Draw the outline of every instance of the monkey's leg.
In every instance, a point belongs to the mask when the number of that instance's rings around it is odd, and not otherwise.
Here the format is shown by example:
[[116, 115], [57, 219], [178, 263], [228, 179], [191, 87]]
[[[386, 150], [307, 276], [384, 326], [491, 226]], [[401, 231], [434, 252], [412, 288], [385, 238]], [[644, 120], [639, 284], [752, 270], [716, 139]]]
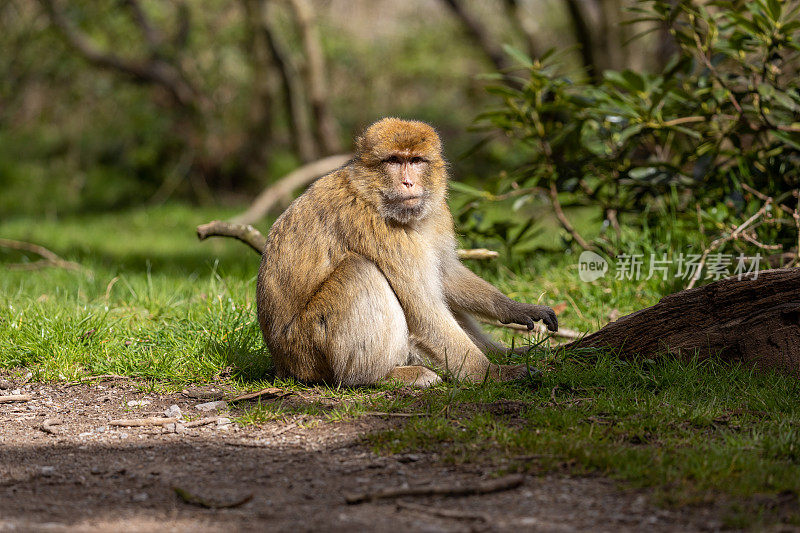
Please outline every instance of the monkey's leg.
[[396, 380], [406, 384], [418, 387], [427, 387], [441, 382], [441, 378], [434, 372], [428, 368], [414, 365], [416, 366], [400, 366], [396, 367], [390, 371], [386, 378], [390, 380]]
[[342, 261], [319, 289], [308, 306], [300, 322], [302, 330], [311, 337], [311, 342], [322, 361], [316, 362], [326, 375], [323, 379], [346, 385], [371, 384], [382, 380], [396, 367], [407, 364], [409, 357], [409, 334], [403, 310], [385, 277], [374, 264], [360, 256], [352, 254]]

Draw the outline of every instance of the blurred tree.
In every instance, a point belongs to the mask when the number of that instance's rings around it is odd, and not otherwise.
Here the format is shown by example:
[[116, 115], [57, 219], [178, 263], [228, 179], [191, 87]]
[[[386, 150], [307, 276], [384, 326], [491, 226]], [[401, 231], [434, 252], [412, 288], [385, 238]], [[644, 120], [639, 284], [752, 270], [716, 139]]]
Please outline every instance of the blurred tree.
[[[304, 162], [341, 149], [338, 127], [329, 109], [324, 57], [310, 6], [306, 0], [293, 0], [289, 3], [301, 40], [305, 59], [303, 80], [297, 78], [291, 58], [284, 53], [269, 19], [269, 0], [241, 0], [247, 58], [252, 76], [248, 109], [238, 132], [224, 131], [234, 142], [220, 140], [214, 116], [224, 112], [224, 104], [217, 95], [207, 92], [217, 89], [194, 81], [192, 74], [198, 69], [190, 62], [191, 47], [187, 46], [193, 29], [190, 5], [183, 1], [174, 2], [174, 28], [170, 31], [154, 22], [155, 18], [166, 19], [168, 8], [147, 8], [138, 0], [124, 0], [120, 2], [138, 31], [142, 44], [131, 47], [140, 51], [138, 56], [131, 53], [119, 54], [110, 47], [103, 48], [78, 22], [87, 18], [88, 6], [74, 2], [64, 5], [58, 0], [39, 0], [52, 24], [70, 47], [92, 65], [118, 74], [135, 83], [149, 85], [168, 95], [166, 100], [155, 97], [155, 101], [171, 115], [190, 162], [188, 174], [197, 194], [208, 197], [212, 188], [236, 189], [250, 181], [258, 181], [267, 163], [274, 140], [276, 116], [273, 110], [281, 92], [289, 112], [286, 118], [292, 137], [292, 146], [298, 159]], [[282, 79], [280, 86], [272, 83], [275, 72]], [[105, 30], [113, 35], [114, 28], [109, 24]], [[114, 37], [104, 39], [113, 43]]]

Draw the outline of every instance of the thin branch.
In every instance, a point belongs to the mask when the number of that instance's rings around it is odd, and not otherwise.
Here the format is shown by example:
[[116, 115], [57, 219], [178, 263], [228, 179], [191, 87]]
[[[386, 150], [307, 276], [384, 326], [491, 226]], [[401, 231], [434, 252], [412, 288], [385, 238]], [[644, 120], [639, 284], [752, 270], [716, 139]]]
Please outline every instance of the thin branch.
[[174, 66], [157, 59], [151, 58], [144, 62], [139, 62], [124, 59], [110, 52], [104, 52], [98, 49], [92, 42], [90, 38], [71, 23], [57, 5], [56, 0], [39, 0], [52, 22], [68, 43], [72, 47], [88, 61], [98, 67], [116, 71], [131, 77], [134, 81], [142, 83], [152, 83], [163, 87], [178, 104], [185, 108], [191, 108], [196, 104], [197, 96], [196, 90], [191, 86]]
[[686, 288], [687, 290], [693, 288], [700, 277], [708, 256], [711, 252], [717, 249], [727, 242], [738, 239], [740, 234], [759, 218], [764, 215], [769, 207], [773, 202], [772, 197], [767, 197], [765, 203], [758, 211], [739, 226], [733, 230], [730, 234], [721, 236], [713, 241], [703, 252], [695, 272]]
[[289, 0], [301, 38], [304, 52], [307, 61], [305, 71], [308, 88], [308, 93], [315, 125], [314, 132], [319, 146], [324, 150], [325, 154], [332, 154], [341, 150], [338, 126], [330, 111], [328, 103], [328, 88], [324, 55], [317, 27], [314, 21], [312, 6], [308, 0]]
[[183, 422], [182, 424], [185, 428], [189, 428], [200, 427], [205, 425], [209, 425], [217, 422], [221, 418], [218, 416], [211, 416], [213, 417], [208, 417], [188, 422]]
[[306, 185], [321, 176], [329, 173], [344, 165], [352, 158], [352, 154], [341, 154], [324, 158], [302, 166], [286, 175], [262, 192], [245, 212], [232, 218], [232, 222], [242, 224], [252, 224], [264, 218], [274, 206], [282, 200], [289, 199], [292, 192]]
[[520, 474], [513, 474], [506, 477], [478, 482], [474, 484], [443, 485], [432, 485], [424, 487], [403, 487], [382, 489], [370, 492], [352, 493], [345, 496], [346, 502], [351, 505], [378, 500], [406, 496], [429, 496], [434, 495], [459, 496], [485, 494], [514, 489], [523, 484], [524, 476]]
[[241, 394], [227, 400], [229, 402], [233, 402], [265, 398], [279, 398], [293, 394], [292, 391], [289, 391], [274, 387], [270, 387], [254, 392]]
[[[197, 227], [197, 231], [198, 239], [202, 241], [210, 237], [229, 237], [234, 238], [248, 245], [255, 251], [261, 255], [266, 245], [266, 237], [258, 230], [251, 225], [231, 223], [215, 220]], [[459, 249], [457, 252], [459, 259], [489, 259], [498, 257], [499, 254], [495, 251], [484, 249]], [[272, 388], [261, 392], [268, 393], [272, 391]], [[235, 398], [234, 400], [245, 399], [245, 396]]]
[[555, 214], [562, 226], [584, 250], [594, 251], [598, 250], [594, 246], [588, 243], [574, 228], [566, 216], [558, 199], [558, 192], [555, 184], [553, 181], [550, 185], [549, 194], [554, 211]]
[[396, 503], [398, 508], [410, 510], [416, 513], [424, 513], [439, 517], [469, 520], [479, 520], [487, 523], [491, 523], [492, 519], [488, 513], [474, 512], [457, 509], [445, 509], [418, 504], [401, 500]]
[[65, 260], [50, 250], [39, 245], [27, 242], [4, 239], [0, 238], [0, 247], [37, 254], [44, 259], [43, 260], [30, 263], [7, 264], [7, 268], [11, 270], [32, 270], [49, 267], [64, 268], [62, 269], [79, 271], [91, 276], [94, 274], [89, 269], [77, 263]]
[[130, 9], [134, 21], [141, 31], [147, 42], [151, 52], [155, 53], [163, 41], [163, 36], [151, 23], [138, 0], [124, 0], [124, 4]]
[[463, 260], [470, 259], [480, 260], [485, 259], [493, 259], [499, 257], [499, 252], [482, 248], [478, 249], [458, 249], [458, 255], [459, 259]]
[[211, 236], [228, 237], [233, 237], [248, 245], [260, 255], [266, 246], [266, 238], [263, 234], [250, 225], [234, 224], [216, 220], [197, 227], [197, 233], [199, 240], [204, 240]]
[[580, 338], [586, 335], [586, 333], [559, 327], [558, 331], [554, 332], [548, 330], [544, 324], [535, 324], [533, 330], [528, 330], [526, 326], [512, 323], [505, 324], [494, 320], [480, 320], [483, 322], [490, 325], [509, 329], [523, 333], [530, 334], [534, 333], [545, 334], [572, 340]]
[[24, 402], [30, 401], [33, 397], [27, 394], [20, 394], [16, 395], [10, 395], [0, 396], [0, 403]]

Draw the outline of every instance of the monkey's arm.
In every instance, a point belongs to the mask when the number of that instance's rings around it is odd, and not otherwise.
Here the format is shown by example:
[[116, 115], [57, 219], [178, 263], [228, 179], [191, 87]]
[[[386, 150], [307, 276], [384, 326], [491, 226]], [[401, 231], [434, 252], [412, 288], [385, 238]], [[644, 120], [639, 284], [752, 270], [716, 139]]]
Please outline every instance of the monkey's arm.
[[534, 326], [534, 322], [540, 320], [552, 331], [558, 331], [558, 322], [554, 311], [549, 307], [518, 302], [509, 298], [493, 286], [466, 268], [459, 260], [455, 258], [445, 262], [442, 275], [444, 291], [448, 304], [452, 307], [466, 311], [475, 315], [496, 319], [503, 323], [515, 323], [527, 326], [530, 331]]

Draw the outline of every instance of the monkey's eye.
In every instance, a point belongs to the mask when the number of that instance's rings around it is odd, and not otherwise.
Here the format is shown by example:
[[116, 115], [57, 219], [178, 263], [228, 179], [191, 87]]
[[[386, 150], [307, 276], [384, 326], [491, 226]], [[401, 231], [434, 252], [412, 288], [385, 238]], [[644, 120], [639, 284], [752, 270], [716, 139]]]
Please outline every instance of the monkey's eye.
[[391, 164], [399, 164], [402, 162], [401, 161], [399, 157], [395, 155], [393, 155], [383, 160], [384, 163]]
[[419, 164], [424, 163], [427, 161], [423, 158], [418, 156], [412, 157], [410, 162], [413, 164]]

